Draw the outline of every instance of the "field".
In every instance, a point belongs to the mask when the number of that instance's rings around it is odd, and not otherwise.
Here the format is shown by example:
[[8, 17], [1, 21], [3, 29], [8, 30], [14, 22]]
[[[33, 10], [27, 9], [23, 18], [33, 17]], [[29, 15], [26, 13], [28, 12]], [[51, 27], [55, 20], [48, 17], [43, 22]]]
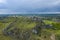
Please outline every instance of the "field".
[[16, 16], [12, 16], [2, 17], [4, 16], [0, 17], [0, 40], [60, 40], [60, 20], [59, 22], [60, 18], [59, 16], [59, 18], [57, 17], [53, 17], [52, 19], [52, 16], [47, 17], [33, 16], [18, 16], [14, 15]]

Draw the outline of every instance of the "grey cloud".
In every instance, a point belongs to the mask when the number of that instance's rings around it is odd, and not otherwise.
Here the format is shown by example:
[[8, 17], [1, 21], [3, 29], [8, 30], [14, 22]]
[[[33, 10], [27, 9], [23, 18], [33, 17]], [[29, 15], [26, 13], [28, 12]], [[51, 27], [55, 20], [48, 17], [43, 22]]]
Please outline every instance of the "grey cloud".
[[[47, 12], [50, 11], [48, 12], [52, 11], [50, 12], [55, 11], [59, 11], [59, 9], [58, 9], [60, 6], [57, 6], [60, 4], [60, 0], [7, 0], [7, 3], [2, 6], [1, 5], [0, 8], [2, 7], [4, 9], [5, 8], [9, 10], [9, 11], [16, 12]], [[58, 7], [58, 8], [57, 9], [57, 7]]]

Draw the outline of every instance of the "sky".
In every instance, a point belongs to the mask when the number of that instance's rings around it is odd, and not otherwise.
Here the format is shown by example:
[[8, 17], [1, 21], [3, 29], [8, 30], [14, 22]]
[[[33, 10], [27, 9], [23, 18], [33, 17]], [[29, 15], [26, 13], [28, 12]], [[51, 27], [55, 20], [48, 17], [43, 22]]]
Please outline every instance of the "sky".
[[53, 13], [57, 12], [60, 13], [60, 0], [0, 0], [0, 14], [2, 14], [9, 13], [7, 14], [12, 13], [18, 13], [21, 12], [19, 13], [24, 12], [55, 12]]

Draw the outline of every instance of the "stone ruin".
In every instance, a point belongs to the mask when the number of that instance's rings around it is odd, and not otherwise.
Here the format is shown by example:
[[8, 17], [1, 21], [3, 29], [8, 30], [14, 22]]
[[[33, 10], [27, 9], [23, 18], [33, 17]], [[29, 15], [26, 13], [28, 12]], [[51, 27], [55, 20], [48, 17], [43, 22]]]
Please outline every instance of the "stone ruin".
[[14, 27], [16, 28], [14, 28], [11, 30], [10, 31], [4, 30], [3, 33], [5, 36], [10, 36], [10, 37], [15, 39], [13, 40], [28, 40], [30, 38], [31, 34], [30, 32], [32, 31], [27, 31], [19, 30], [21, 29]]
[[[33, 20], [39, 23], [37, 24], [36, 25], [32, 30], [32, 32], [36, 34], [40, 33], [41, 29], [54, 29], [53, 25], [48, 24], [46, 25], [43, 20], [37, 17], [33, 17]], [[40, 31], [39, 32], [39, 30], [40, 30]]]

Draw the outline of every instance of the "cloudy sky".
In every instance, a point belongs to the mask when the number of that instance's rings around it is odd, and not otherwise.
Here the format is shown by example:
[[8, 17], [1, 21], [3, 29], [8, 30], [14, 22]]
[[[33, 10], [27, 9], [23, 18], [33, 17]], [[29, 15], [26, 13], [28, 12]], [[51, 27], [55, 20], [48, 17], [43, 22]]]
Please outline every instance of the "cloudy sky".
[[23, 12], [60, 12], [60, 0], [0, 0], [0, 14], [3, 13], [10, 13]]

